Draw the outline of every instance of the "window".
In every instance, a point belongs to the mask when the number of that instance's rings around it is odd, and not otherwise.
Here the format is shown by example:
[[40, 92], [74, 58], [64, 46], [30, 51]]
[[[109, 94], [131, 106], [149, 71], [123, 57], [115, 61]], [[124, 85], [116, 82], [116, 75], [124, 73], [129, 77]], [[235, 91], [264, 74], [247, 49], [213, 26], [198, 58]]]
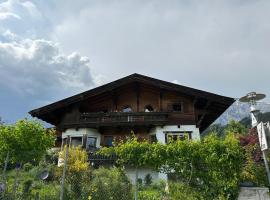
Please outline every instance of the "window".
[[178, 112], [182, 111], [182, 107], [181, 103], [176, 103], [172, 105], [172, 111], [174, 111]]
[[145, 108], [145, 112], [153, 112], [154, 110], [152, 106], [151, 105], [147, 105]]
[[113, 136], [104, 136], [104, 144], [106, 147], [110, 147], [113, 146]]
[[95, 137], [88, 137], [87, 140], [87, 149], [96, 148], [97, 138]]
[[125, 106], [122, 111], [125, 112], [132, 112], [132, 108], [129, 106]]
[[180, 141], [189, 140], [191, 139], [191, 132], [169, 132], [167, 133], [166, 134], [166, 143], [176, 141], [182, 140]]
[[71, 137], [71, 146], [78, 147], [76, 146], [82, 145], [82, 137]]

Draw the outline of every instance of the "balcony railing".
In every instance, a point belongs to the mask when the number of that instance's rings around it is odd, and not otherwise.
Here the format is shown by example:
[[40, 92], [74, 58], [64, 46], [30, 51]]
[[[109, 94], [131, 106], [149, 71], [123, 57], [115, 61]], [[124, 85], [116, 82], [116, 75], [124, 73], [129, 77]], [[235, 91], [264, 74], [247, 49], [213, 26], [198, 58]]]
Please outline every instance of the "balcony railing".
[[114, 113], [85, 113], [81, 114], [80, 121], [80, 122], [89, 124], [93, 123], [94, 124], [103, 124], [122, 123], [141, 123], [162, 122], [167, 122], [168, 120], [168, 113], [162, 112], [132, 112], [128, 113], [120, 112], [116, 112]]
[[117, 158], [116, 155], [106, 156], [100, 155], [95, 153], [89, 152], [88, 155], [88, 159], [91, 165], [96, 166], [107, 164], [115, 164]]
[[182, 124], [195, 124], [195, 120], [194, 113], [170, 112], [126, 112], [128, 113], [122, 112], [113, 112], [105, 113], [99, 112], [101, 113], [84, 113], [80, 114], [74, 118], [63, 121], [58, 127], [66, 128], [73, 127], [71, 128], [78, 127], [93, 127], [97, 128], [98, 127], [115, 126], [144, 125], [151, 125]]

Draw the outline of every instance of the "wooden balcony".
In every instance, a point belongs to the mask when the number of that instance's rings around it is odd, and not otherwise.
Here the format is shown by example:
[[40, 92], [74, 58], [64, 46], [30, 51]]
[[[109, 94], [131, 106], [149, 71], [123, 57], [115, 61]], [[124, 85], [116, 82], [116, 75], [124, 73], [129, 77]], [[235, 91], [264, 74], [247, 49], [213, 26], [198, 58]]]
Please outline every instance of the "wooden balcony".
[[105, 113], [99, 112], [101, 113], [84, 113], [80, 114], [75, 118], [63, 121], [58, 127], [67, 128], [71, 127], [73, 128], [78, 127], [82, 128], [83, 127], [92, 127], [96, 128], [100, 127], [127, 126], [142, 126], [155, 125], [153, 126], [159, 125], [164, 126], [162, 125], [179, 124], [195, 124], [195, 119], [193, 113], [171, 112], [115, 112]]
[[159, 124], [166, 123], [168, 120], [168, 113], [162, 112], [132, 112], [128, 113], [120, 112], [117, 112], [113, 113], [85, 113], [81, 114], [80, 121], [80, 123], [85, 124], [89, 124], [89, 125], [93, 124], [97, 125], [106, 126], [106, 125], [110, 126], [114, 124], [116, 125], [135, 124]]

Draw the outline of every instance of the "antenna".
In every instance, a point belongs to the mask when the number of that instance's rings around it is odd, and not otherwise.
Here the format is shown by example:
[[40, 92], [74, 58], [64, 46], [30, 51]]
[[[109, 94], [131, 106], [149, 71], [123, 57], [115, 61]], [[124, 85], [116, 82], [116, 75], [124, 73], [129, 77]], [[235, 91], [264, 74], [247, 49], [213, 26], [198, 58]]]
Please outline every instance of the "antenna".
[[[258, 137], [259, 137], [260, 145], [263, 157], [266, 170], [269, 184], [270, 184], [270, 173], [267, 159], [266, 152], [268, 148], [268, 143], [266, 139], [267, 138], [265, 134], [265, 128], [264, 123], [261, 123], [259, 124], [258, 114], [260, 113], [260, 110], [256, 108], [257, 102], [265, 98], [267, 96], [264, 94], [260, 94], [255, 92], [251, 92], [247, 94], [247, 95], [240, 98], [239, 101], [245, 103], [249, 103], [250, 105], [250, 112], [252, 123], [252, 127], [257, 127]], [[265, 138], [265, 140], [263, 143], [263, 138]]]
[[267, 96], [264, 94], [260, 94], [255, 92], [251, 92], [247, 94], [247, 95], [240, 98], [239, 101], [245, 103], [249, 103], [250, 107], [250, 112], [252, 123], [252, 127], [256, 127], [258, 124], [258, 115], [260, 111], [256, 108], [257, 102], [258, 101], [263, 99]]

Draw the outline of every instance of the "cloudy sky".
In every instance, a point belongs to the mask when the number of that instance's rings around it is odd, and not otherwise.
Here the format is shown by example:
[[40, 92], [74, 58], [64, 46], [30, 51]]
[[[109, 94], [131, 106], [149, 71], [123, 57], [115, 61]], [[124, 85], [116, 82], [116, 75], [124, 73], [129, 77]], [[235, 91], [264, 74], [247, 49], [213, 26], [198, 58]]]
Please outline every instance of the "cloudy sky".
[[207, 0], [203, 1], [195, 0], [173, 0], [169, 1], [159, 0], [77, 0], [52, 0], [40, 1], [0, 0], [0, 116], [8, 123], [26, 116], [28, 111], [35, 108], [136, 72], [157, 78], [208, 91], [232, 97], [239, 97], [253, 90], [265, 93], [270, 97], [270, 22], [270, 0], [224, 0], [217, 1]]

